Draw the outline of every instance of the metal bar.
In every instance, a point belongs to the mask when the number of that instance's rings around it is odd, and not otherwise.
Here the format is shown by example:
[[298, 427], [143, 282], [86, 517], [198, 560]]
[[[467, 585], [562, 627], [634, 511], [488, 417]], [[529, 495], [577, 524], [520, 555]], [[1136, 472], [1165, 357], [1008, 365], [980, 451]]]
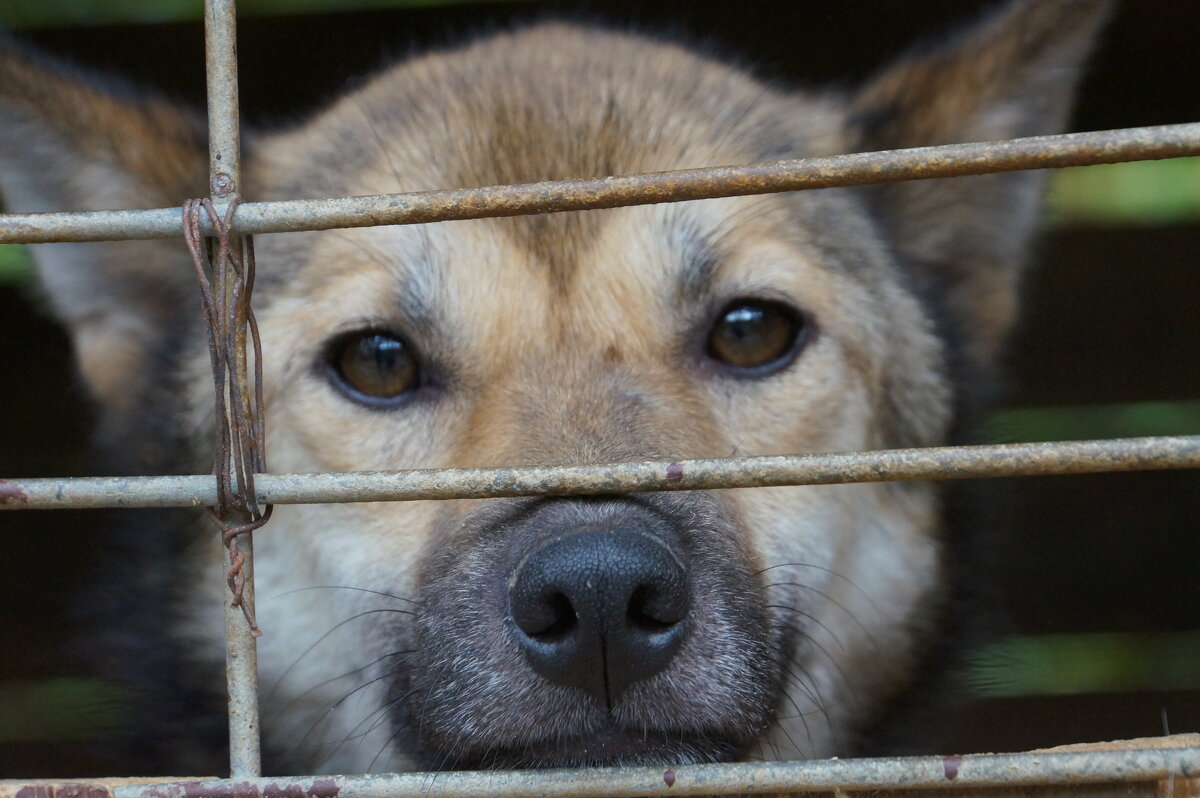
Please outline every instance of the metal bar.
[[[447, 469], [311, 474], [261, 474], [254, 479], [260, 504], [293, 504], [507, 497], [526, 495], [604, 494], [638, 491], [660, 491], [917, 480], [932, 480], [1200, 468], [1200, 435], [1043, 443], [1006, 444], [672, 461], [665, 460], [577, 466]], [[66, 509], [112, 507], [196, 507], [212, 505], [216, 499], [215, 478], [204, 476], [126, 477], [0, 480], [0, 509]]]
[[[1181, 124], [951, 145], [589, 179], [552, 181], [531, 184], [356, 197], [240, 204], [234, 219], [234, 229], [243, 234], [418, 223], [604, 208], [879, 183], [1200, 155], [1200, 123]], [[182, 234], [178, 208], [70, 213], [13, 214], [0, 217], [0, 243], [169, 238]]]
[[[240, 173], [240, 145], [236, 37], [236, 17], [234, 0], [206, 0], [204, 13], [210, 164], [210, 189], [213, 202], [220, 215], [239, 195]], [[244, 581], [240, 601], [235, 601], [231, 584], [225, 587], [224, 616], [226, 639], [226, 664], [231, 778], [249, 778], [261, 775], [256, 640], [245, 618], [252, 617], [254, 598], [252, 535], [248, 532], [240, 539], [239, 550], [245, 559], [240, 568]], [[232, 295], [215, 297], [217, 302], [233, 302]], [[240, 602], [244, 602], [252, 611], [245, 616]]]
[[[93, 795], [81, 789], [95, 787], [104, 798], [382, 798], [481, 796], [492, 798], [588, 798], [608, 796], [787, 794], [814, 791], [882, 791], [902, 793], [925, 789], [931, 793], [984, 788], [1047, 785], [1059, 787], [1055, 794], [1063, 794], [1063, 787], [1102, 784], [1123, 785], [1109, 794], [1136, 794], [1129, 785], [1176, 783], [1186, 795], [1200, 767], [1200, 747], [1131, 750], [802, 761], [770, 763], [738, 763], [661, 767], [595, 768], [565, 770], [420, 773], [352, 776], [270, 778], [251, 780], [214, 780], [143, 784], [72, 784], [71, 796]], [[0, 796], [13, 791], [0, 784]], [[36, 795], [54, 796], [54, 791], [47, 790]]]
[[236, 14], [233, 0], [205, 0], [205, 15], [206, 74], [210, 169], [210, 190], [214, 204], [228, 201], [240, 195], [240, 136], [236, 40]]

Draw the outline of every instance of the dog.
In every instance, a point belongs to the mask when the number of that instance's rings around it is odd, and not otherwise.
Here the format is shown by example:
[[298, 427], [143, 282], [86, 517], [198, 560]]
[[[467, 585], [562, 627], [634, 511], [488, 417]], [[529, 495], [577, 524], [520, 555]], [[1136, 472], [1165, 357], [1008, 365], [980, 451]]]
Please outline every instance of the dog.
[[[986, 393], [1017, 310], [1019, 271], [1037, 223], [1044, 176], [1030, 172], [536, 216], [255, 236], [270, 468], [281, 473], [587, 463], [928, 446], [948, 442]], [[920, 482], [622, 495], [278, 507], [255, 541], [264, 735], [272, 769], [341, 771], [694, 763], [752, 758], [813, 758], [878, 751], [911, 733], [927, 696], [917, 692], [957, 625], [956, 549], [936, 486]], [[777, 87], [673, 39], [551, 21], [498, 32], [391, 66], [300, 124], [245, 134], [245, 197], [272, 200], [389, 193], [643, 172], [1054, 133], [1063, 130], [1083, 64], [1109, 8], [1104, 0], [1016, 0], [956, 33], [909, 52], [853, 91]], [[212, 437], [211, 378], [193, 271], [180, 240], [40, 245], [34, 251], [43, 299], [70, 332], [82, 379], [100, 409], [100, 441], [128, 471], [206, 471]], [[194, 111], [112, 80], [102, 82], [9, 41], [0, 50], [0, 193], [12, 212], [173, 206], [207, 191], [204, 120]], [[121, 586], [123, 635], [110, 635], [94, 649], [143, 694], [142, 744], [161, 761], [193, 762], [211, 735], [182, 695], [220, 710], [222, 550], [208, 528], [163, 545], [170, 555], [137, 560]]]

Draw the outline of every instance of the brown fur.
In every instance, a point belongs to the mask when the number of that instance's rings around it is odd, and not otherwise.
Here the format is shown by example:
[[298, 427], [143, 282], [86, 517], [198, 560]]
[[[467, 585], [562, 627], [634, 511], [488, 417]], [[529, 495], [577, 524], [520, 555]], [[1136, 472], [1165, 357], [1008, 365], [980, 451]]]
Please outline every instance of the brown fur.
[[[1036, 219], [1040, 178], [1022, 174], [867, 189], [813, 192], [508, 219], [258, 237], [270, 463], [275, 471], [330, 471], [588, 462], [919, 446], [944, 442], [974, 379], [985, 376], [1013, 319], [1018, 265]], [[264, 681], [279, 684], [263, 725], [270, 740], [312, 768], [702, 761], [755, 754], [789, 758], [851, 752], [913, 676], [944, 613], [946, 588], [936, 490], [925, 483], [709, 492], [690, 496], [282, 507], [257, 542]], [[896, 63], [853, 96], [802, 94], [771, 87], [674, 43], [553, 23], [505, 33], [391, 68], [296, 129], [248, 137], [246, 191], [253, 200], [369, 194], [635, 172], [1051, 132], [1062, 128], [1074, 82], [1106, 3], [1022, 0], [948, 42]], [[73, 329], [83, 376], [108, 414], [115, 445], [151, 454], [156, 469], [203, 462], [211, 419], [206, 354], [197, 321], [180, 314], [195, 303], [182, 245], [161, 242], [39, 247], [39, 266], [50, 305]], [[688, 565], [687, 636], [668, 666], [599, 705], [575, 688], [549, 681], [531, 670], [506, 618], [506, 588], [531, 554], [564, 529], [640, 528]], [[203, 159], [194, 118], [155, 100], [114, 98], [13, 47], [0, 50], [0, 187], [12, 209], [145, 206], [203, 193]], [[735, 373], [712, 358], [704, 341], [724, 309], [746, 299], [787, 303], [808, 327], [796, 359], [770, 374]], [[423, 383], [401, 404], [376, 408], [350, 398], [329, 375], [329, 342], [358, 329], [400, 334], [420, 358]], [[178, 634], [202, 662], [217, 657], [215, 548], [184, 583]], [[149, 397], [170, 397], [188, 453], [176, 460], [156, 452], [162, 441], [130, 438]], [[67, 102], [82, 109], [88, 124], [53, 110]]]

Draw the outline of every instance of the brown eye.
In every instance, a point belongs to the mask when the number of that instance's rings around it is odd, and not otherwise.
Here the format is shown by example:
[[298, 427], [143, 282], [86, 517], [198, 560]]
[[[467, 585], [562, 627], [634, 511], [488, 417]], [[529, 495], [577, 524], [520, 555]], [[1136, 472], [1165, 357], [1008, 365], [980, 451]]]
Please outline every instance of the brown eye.
[[331, 349], [331, 364], [340, 384], [357, 398], [369, 401], [396, 399], [417, 387], [419, 373], [416, 359], [410, 346], [401, 339], [385, 333], [368, 332], [355, 334], [335, 341]]
[[724, 310], [709, 334], [706, 351], [710, 357], [734, 369], [748, 372], [746, 376], [758, 376], [770, 373], [789, 364], [798, 352], [807, 336], [807, 327], [801, 313], [781, 303], [761, 300], [737, 300]]

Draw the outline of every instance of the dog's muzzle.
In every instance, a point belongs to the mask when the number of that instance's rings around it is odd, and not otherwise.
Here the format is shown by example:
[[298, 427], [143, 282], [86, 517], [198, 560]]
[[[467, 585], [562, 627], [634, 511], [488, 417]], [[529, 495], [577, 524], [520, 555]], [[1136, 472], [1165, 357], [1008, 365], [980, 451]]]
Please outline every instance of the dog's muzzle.
[[[390, 674], [391, 710], [401, 735], [411, 729], [419, 744], [418, 754], [432, 767], [522, 767], [715, 761], [737, 757], [769, 725], [779, 693], [781, 655], [774, 648], [761, 585], [737, 543], [737, 530], [709, 495], [654, 496], [497, 501], [464, 518], [450, 518], [425, 562], [411, 666]], [[404, 647], [404, 629], [397, 627], [388, 645]]]

